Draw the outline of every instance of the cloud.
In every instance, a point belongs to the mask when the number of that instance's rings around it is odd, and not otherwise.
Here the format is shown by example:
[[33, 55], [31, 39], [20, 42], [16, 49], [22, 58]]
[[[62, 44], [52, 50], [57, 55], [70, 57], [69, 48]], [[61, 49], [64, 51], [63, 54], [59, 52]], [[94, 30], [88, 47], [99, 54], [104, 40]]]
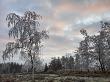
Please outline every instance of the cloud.
[[[73, 41], [70, 39], [68, 39], [68, 37], [57, 35], [50, 35], [50, 39], [47, 41], [45, 47], [44, 45], [44, 49], [43, 49], [45, 53], [43, 54], [46, 54], [48, 57], [48, 55], [55, 56], [59, 56], [66, 55], [64, 54], [70, 50], [74, 50], [73, 43], [72, 45]], [[45, 52], [48, 51], [50, 52]], [[48, 42], [49, 42], [49, 43], [48, 44]], [[62, 55], [62, 53], [63, 53], [63, 54]]]
[[[109, 11], [110, 9], [110, 4], [109, 6], [110, 1], [108, 0], [102, 1], [104, 0], [95, 0], [97, 1], [91, 0], [82, 0], [84, 1], [80, 0], [76, 0], [78, 1], [74, 0], [73, 1], [71, 0], [68, 1], [66, 0], [65, 0], [61, 2], [60, 0], [58, 4], [56, 4], [58, 5], [54, 7], [54, 13], [55, 11], [54, 15], [57, 17], [61, 14], [62, 16], [62, 13], [70, 14], [70, 13], [74, 15], [75, 13], [75, 16], [80, 17], [84, 16], [88, 16], [92, 14], [102, 14]], [[86, 4], [81, 4], [84, 3]], [[57, 2], [59, 1], [55, 1]]]

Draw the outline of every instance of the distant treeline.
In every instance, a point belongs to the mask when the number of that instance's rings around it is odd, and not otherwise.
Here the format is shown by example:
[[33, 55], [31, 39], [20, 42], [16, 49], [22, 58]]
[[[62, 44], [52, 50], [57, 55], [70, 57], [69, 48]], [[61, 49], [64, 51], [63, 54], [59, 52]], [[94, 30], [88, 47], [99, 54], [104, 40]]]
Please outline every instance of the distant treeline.
[[[6, 63], [0, 63], [0, 74], [9, 74], [22, 73], [31, 73], [32, 72], [31, 67], [31, 63], [27, 62], [23, 64], [21, 64], [14, 62], [8, 62]], [[38, 60], [36, 64], [35, 62], [35, 72], [40, 72], [44, 71], [44, 67], [40, 60], [39, 61]]]
[[3, 74], [18, 73], [21, 73], [22, 65], [14, 62], [9, 62], [11, 63], [0, 63], [0, 73]]

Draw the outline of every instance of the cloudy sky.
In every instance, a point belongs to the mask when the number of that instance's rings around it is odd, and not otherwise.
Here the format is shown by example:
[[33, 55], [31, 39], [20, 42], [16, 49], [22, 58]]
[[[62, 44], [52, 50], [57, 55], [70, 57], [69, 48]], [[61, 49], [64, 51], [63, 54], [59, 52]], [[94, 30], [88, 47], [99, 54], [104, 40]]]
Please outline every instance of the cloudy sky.
[[[42, 56], [44, 59], [48, 61], [49, 58], [55, 56], [61, 56], [67, 54], [65, 53], [73, 52], [77, 49], [78, 45], [79, 42], [83, 39], [81, 35], [80, 34], [80, 29], [84, 28], [88, 30], [88, 33], [93, 34], [95, 34], [100, 29], [99, 26], [99, 22], [103, 20], [109, 20], [110, 18], [110, 0], [0, 0], [0, 44], [1, 48], [0, 50], [2, 55], [2, 51], [5, 47], [6, 42], [11, 41], [8, 36], [8, 32], [9, 28], [7, 26], [7, 22], [5, 21], [6, 17], [6, 15], [13, 12], [18, 14], [20, 15], [29, 10], [34, 11], [43, 16], [44, 18], [41, 27], [48, 30], [50, 38], [47, 40], [45, 42], [44, 46], [41, 50], [43, 55]], [[17, 58], [16, 59], [18, 62]]]

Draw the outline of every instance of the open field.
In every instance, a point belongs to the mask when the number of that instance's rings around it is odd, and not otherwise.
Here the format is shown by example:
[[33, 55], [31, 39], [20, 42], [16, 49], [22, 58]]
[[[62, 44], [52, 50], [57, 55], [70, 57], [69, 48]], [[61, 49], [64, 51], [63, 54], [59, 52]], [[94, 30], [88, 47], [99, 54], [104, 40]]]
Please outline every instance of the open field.
[[[73, 76], [61, 76], [54, 74], [35, 74], [35, 82], [110, 82], [110, 78], [108, 77], [87, 77]], [[25, 74], [27, 75], [1, 75], [0, 80], [0, 82], [31, 82], [31, 78], [32, 78], [30, 74]]]

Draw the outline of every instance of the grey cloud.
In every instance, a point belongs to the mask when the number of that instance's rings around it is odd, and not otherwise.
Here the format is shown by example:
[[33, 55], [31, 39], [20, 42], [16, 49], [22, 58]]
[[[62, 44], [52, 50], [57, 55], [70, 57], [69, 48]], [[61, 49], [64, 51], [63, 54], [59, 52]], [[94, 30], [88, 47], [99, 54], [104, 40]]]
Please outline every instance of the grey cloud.
[[71, 39], [67, 36], [62, 36], [54, 35], [50, 35], [50, 37], [49, 41], [46, 42], [46, 44], [43, 49], [43, 53], [44, 57], [50, 58], [51, 57], [55, 57], [53, 56], [58, 57], [59, 56], [60, 57], [64, 55], [68, 52], [70, 51], [74, 52], [78, 46], [80, 44], [78, 44], [81, 39], [80, 38], [73, 36], [75, 37], [71, 37]]

